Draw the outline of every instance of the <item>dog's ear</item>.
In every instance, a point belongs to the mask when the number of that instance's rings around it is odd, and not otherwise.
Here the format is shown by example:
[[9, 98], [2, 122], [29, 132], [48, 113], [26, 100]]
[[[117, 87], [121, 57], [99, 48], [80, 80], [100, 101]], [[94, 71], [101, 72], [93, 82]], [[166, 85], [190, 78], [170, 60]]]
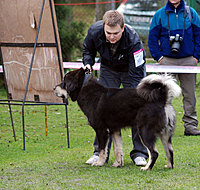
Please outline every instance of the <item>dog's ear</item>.
[[80, 69], [73, 71], [70, 72], [66, 74], [64, 80], [65, 84], [65, 88], [67, 91], [67, 92], [72, 100], [72, 101], [76, 101], [77, 99], [81, 88], [84, 80], [85, 72], [83, 68], [80, 68]]

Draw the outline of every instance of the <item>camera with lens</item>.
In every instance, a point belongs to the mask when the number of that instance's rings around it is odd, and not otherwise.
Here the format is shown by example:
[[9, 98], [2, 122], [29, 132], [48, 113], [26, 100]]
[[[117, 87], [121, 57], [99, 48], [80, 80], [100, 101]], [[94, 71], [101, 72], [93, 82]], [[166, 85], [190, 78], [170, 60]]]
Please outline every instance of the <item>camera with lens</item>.
[[175, 35], [177, 36], [170, 36], [169, 40], [171, 48], [171, 53], [174, 54], [178, 54], [180, 50], [181, 44], [182, 46], [183, 38], [178, 34]]

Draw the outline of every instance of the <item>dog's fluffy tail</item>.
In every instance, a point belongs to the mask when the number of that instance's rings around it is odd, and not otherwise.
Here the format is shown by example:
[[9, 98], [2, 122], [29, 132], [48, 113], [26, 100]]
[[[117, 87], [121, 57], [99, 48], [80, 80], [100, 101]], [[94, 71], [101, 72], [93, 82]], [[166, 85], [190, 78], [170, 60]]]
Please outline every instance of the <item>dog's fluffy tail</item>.
[[166, 103], [171, 101], [173, 97], [178, 97], [181, 93], [181, 89], [177, 83], [176, 82], [176, 78], [175, 80], [172, 76], [165, 74], [166, 75], [161, 75], [151, 74], [141, 80], [141, 81], [137, 87], [137, 93], [147, 101], [154, 102], [156, 102], [157, 101]]

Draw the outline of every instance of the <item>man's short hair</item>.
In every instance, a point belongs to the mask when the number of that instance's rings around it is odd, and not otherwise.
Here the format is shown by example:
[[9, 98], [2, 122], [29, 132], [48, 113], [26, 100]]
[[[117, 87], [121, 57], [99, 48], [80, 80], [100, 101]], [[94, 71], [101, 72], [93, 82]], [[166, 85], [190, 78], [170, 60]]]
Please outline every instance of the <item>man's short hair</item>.
[[105, 25], [109, 25], [107, 26], [113, 27], [117, 25], [118, 23], [122, 29], [124, 26], [124, 19], [123, 15], [119, 12], [115, 10], [110, 10], [106, 12], [103, 17], [103, 24]]

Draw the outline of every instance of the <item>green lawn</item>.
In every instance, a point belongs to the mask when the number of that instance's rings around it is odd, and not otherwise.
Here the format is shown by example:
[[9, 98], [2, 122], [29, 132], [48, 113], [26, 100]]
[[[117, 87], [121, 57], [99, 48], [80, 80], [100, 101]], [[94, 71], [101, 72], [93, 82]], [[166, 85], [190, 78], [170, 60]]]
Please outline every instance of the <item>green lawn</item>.
[[[186, 137], [183, 135], [184, 131], [183, 123], [181, 119], [183, 115], [182, 97], [173, 100], [173, 104], [177, 113], [177, 127], [173, 138], [173, 142], [175, 166], [173, 170], [163, 169], [166, 163], [166, 159], [163, 147], [159, 139], [157, 143], [157, 148], [160, 154], [158, 159], [152, 171], [140, 171], [140, 168], [134, 165], [129, 156], [132, 146], [130, 129], [124, 130], [122, 132], [124, 155], [124, 167], [120, 168], [115, 168], [111, 166], [114, 161], [114, 154], [112, 149], [109, 162], [102, 167], [92, 167], [84, 163], [92, 154], [93, 150], [94, 130], [88, 125], [86, 118], [80, 110], [76, 103], [70, 101], [68, 108], [70, 139], [70, 148], [67, 148], [65, 121], [65, 106], [47, 106], [48, 116], [48, 136], [45, 135], [44, 106], [25, 106], [26, 151], [23, 150], [22, 129], [22, 119], [21, 106], [12, 106], [13, 115], [17, 139], [16, 143], [13, 138], [11, 123], [7, 105], [0, 105], [0, 189], [81, 189], [148, 189], [182, 189], [200, 189], [200, 152], [199, 154], [200, 137]], [[198, 82], [197, 95], [197, 111], [199, 121], [200, 105], [200, 88]], [[5, 91], [1, 88], [0, 93], [0, 99], [5, 98]]]

